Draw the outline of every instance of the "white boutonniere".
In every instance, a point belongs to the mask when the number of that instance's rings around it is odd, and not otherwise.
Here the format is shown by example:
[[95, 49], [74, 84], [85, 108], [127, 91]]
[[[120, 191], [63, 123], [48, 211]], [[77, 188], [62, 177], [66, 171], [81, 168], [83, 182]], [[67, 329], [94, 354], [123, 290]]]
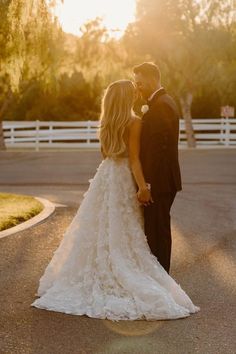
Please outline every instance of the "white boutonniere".
[[141, 110], [142, 113], [144, 114], [148, 112], [149, 108], [149, 106], [145, 104], [146, 105], [142, 105]]

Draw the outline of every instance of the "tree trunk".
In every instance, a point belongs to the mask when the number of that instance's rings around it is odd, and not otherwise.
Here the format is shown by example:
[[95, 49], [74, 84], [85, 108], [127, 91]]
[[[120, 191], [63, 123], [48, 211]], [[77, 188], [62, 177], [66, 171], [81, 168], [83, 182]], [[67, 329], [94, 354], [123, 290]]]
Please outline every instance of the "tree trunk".
[[183, 116], [185, 123], [185, 125], [187, 140], [188, 147], [195, 148], [196, 146], [196, 141], [193, 126], [192, 122], [191, 107], [193, 99], [193, 96], [191, 92], [188, 92], [186, 95], [181, 97], [180, 100], [182, 111]]
[[3, 130], [2, 121], [0, 121], [0, 150], [6, 150], [6, 146], [5, 143]]

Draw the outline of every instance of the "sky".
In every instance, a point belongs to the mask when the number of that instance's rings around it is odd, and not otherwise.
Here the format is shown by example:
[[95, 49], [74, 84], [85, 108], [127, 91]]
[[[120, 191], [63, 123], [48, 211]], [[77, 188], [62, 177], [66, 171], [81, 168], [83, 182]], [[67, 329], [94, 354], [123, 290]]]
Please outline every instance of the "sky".
[[56, 13], [64, 31], [78, 35], [79, 35], [80, 31], [79, 29], [82, 24], [88, 20], [93, 19], [97, 17], [102, 17], [104, 25], [108, 28], [112, 36], [119, 38], [122, 35], [126, 28], [129, 22], [134, 21], [136, 4], [136, 0], [64, 0], [64, 3], [57, 6]]

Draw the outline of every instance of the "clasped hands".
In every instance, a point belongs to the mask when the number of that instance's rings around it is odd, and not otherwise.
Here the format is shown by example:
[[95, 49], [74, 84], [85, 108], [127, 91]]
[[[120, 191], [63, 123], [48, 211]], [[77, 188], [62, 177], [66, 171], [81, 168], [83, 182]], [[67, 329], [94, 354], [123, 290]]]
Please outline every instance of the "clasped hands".
[[137, 195], [137, 198], [140, 204], [144, 206], [147, 206], [154, 202], [154, 201], [151, 194], [150, 187], [147, 185], [145, 188], [141, 189], [139, 189], [136, 195]]

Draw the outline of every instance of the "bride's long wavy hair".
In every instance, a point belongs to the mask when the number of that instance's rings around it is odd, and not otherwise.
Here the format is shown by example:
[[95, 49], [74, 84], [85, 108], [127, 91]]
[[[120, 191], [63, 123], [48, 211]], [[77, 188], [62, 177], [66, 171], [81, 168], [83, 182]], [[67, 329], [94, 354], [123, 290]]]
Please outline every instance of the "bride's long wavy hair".
[[106, 156], [111, 157], [117, 157], [125, 151], [126, 147], [124, 139], [125, 130], [130, 121], [133, 112], [132, 108], [135, 100], [135, 88], [131, 80], [119, 80], [110, 84], [105, 91], [102, 101], [101, 108], [100, 122], [99, 133], [99, 137], [102, 148]]

